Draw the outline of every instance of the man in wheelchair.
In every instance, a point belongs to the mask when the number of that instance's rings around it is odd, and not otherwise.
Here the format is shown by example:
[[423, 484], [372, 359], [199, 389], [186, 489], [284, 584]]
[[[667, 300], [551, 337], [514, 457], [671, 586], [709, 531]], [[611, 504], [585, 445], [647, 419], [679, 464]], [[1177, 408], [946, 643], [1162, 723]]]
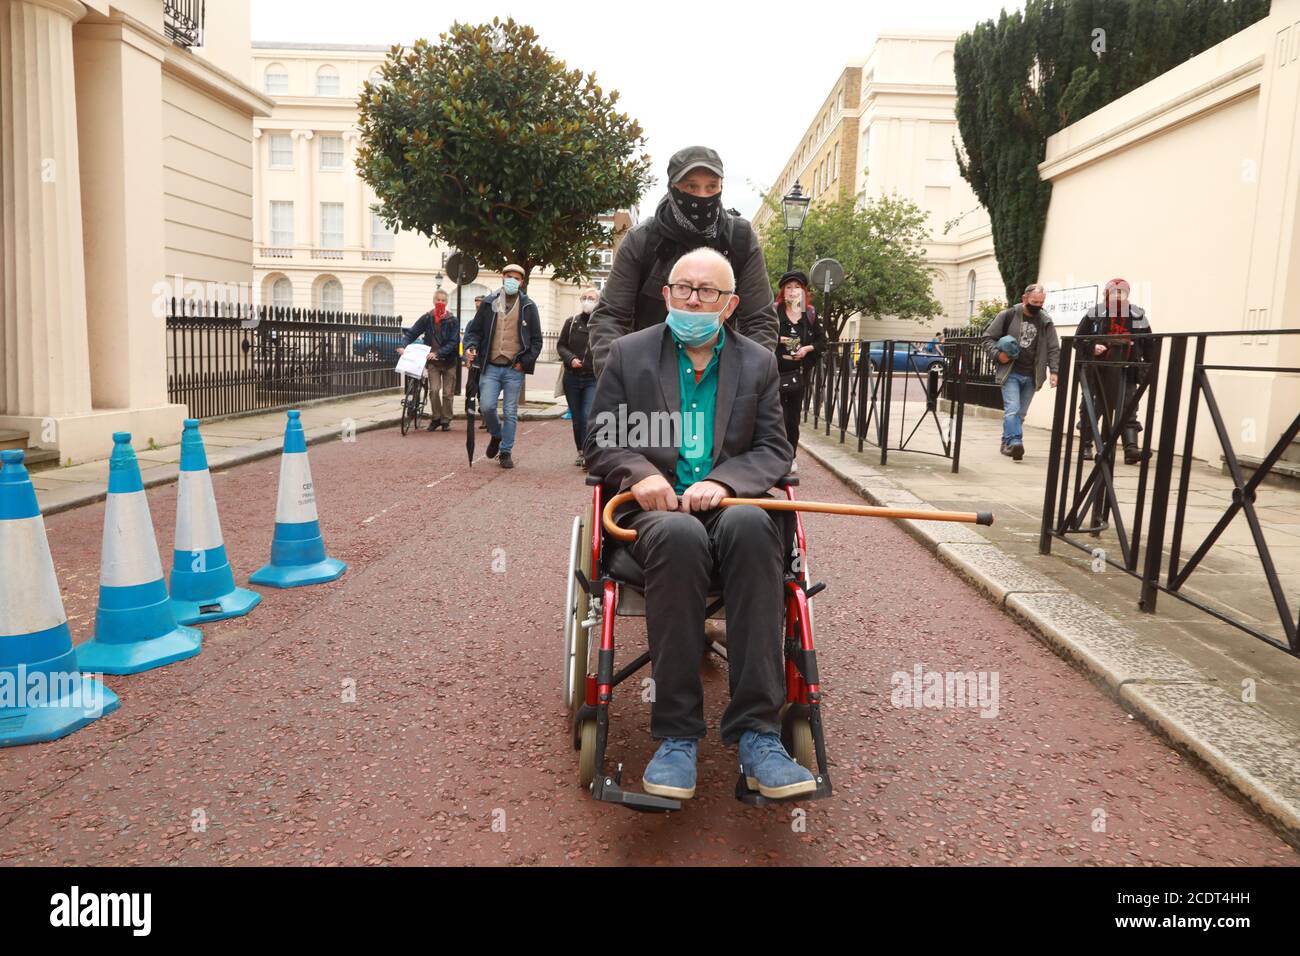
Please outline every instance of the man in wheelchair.
[[706, 600], [712, 580], [719, 582], [725, 598], [731, 699], [721, 721], [723, 744], [738, 744], [741, 767], [750, 788], [771, 799], [783, 799], [816, 790], [814, 775], [793, 760], [780, 742], [780, 713], [785, 693], [783, 638], [785, 545], [770, 512], [751, 506], [717, 507], [723, 497], [762, 497], [788, 472], [792, 458], [779, 397], [775, 354], [723, 325], [739, 305], [732, 266], [719, 252], [702, 247], [678, 259], [662, 292], [669, 313], [666, 322], [623, 336], [613, 344], [598, 381], [585, 450], [590, 473], [636, 498], [618, 520], [638, 533], [630, 552], [644, 572], [646, 619], [654, 685], [650, 733], [660, 744], [642, 777], [645, 792], [679, 800], [695, 793], [697, 746], [706, 733], [700, 667], [705, 651]]

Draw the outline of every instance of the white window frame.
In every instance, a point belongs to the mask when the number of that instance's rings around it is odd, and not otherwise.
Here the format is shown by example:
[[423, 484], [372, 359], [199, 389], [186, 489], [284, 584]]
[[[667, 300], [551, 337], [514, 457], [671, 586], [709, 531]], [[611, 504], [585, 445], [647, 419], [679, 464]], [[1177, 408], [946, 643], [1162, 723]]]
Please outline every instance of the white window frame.
[[[264, 73], [264, 92], [268, 95], [276, 95], [281, 96], [288, 95], [290, 79], [287, 69], [280, 64], [276, 63], [267, 67]], [[272, 76], [277, 81], [273, 89]]]
[[[319, 291], [319, 309], [322, 311], [328, 311], [339, 312], [343, 311], [343, 289], [341, 281], [336, 278], [330, 278], [320, 284]], [[338, 300], [336, 305], [327, 304], [326, 297], [326, 290], [330, 288], [332, 284], [338, 288]]]
[[[321, 134], [320, 139], [320, 147], [319, 170], [324, 171], [343, 171], [345, 167], [346, 153], [343, 136], [333, 134]], [[337, 165], [326, 164], [327, 144], [333, 146], [337, 142]], [[328, 151], [332, 156], [335, 150]]]
[[[281, 169], [292, 170], [294, 166], [294, 153], [292, 136], [288, 133], [278, 132], [268, 134], [268, 164], [270, 169]], [[277, 152], [288, 155], [287, 162], [276, 162]]]
[[[341, 78], [338, 70], [330, 65], [326, 65], [319, 68], [316, 73], [315, 95], [320, 96], [341, 96]], [[322, 80], [331, 80], [334, 87], [332, 93], [322, 90]]]
[[388, 229], [380, 216], [372, 210], [371, 214], [371, 249], [375, 251], [383, 251], [390, 252], [394, 249], [396, 233]]
[[[272, 285], [271, 305], [276, 308], [288, 308], [293, 306], [293, 287], [292, 280], [285, 276], [281, 276], [274, 281]], [[287, 289], [287, 299], [282, 299], [279, 294], [283, 289]]]
[[[370, 295], [370, 313], [378, 315], [391, 316], [395, 314], [395, 296], [392, 284], [384, 278], [372, 283]], [[381, 289], [386, 290], [387, 302], [385, 303], [386, 311], [376, 300], [376, 295]]]
[[[271, 200], [270, 205], [271, 243], [272, 247], [292, 247], [294, 243], [294, 203], [290, 201], [281, 201]], [[279, 227], [277, 227], [277, 212], [282, 218]]]
[[975, 270], [971, 270], [968, 275], [967, 280], [968, 306], [968, 319], [973, 319], [975, 311], [977, 278]]
[[[344, 204], [340, 202], [320, 202], [320, 249], [334, 249], [343, 248], [345, 223]], [[331, 216], [337, 213], [337, 230], [329, 229], [327, 225], [327, 211]]]

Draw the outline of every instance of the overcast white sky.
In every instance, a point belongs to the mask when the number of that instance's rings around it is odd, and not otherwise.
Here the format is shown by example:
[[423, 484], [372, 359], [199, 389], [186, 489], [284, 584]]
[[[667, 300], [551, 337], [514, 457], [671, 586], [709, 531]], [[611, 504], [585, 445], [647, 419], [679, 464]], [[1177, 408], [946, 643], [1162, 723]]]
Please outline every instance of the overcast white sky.
[[877, 3], [872, 0], [703, 0], [610, 0], [580, 3], [563, 0], [459, 0], [454, 4], [405, 0], [252, 0], [252, 39], [323, 43], [408, 44], [421, 36], [434, 40], [456, 19], [478, 23], [511, 16], [534, 27], [543, 44], [572, 67], [595, 72], [602, 87], [621, 91], [620, 106], [643, 125], [657, 183], [642, 199], [642, 214], [662, 196], [666, 160], [681, 146], [701, 143], [719, 150], [726, 169], [724, 200], [748, 216], [758, 208], [759, 196], [750, 183], [766, 189], [778, 174], [846, 63], [866, 56], [879, 31], [913, 28], [965, 30], [1005, 8], [1019, 8], [1018, 0], [910, 0], [904, 3]]

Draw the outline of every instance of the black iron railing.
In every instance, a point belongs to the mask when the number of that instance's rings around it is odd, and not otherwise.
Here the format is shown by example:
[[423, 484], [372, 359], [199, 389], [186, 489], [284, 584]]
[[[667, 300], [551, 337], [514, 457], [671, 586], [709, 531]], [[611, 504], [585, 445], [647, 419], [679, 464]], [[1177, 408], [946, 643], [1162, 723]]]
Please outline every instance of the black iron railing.
[[203, 45], [203, 36], [205, 17], [205, 0], [164, 0], [164, 34], [173, 44], [188, 48]]
[[202, 418], [287, 407], [306, 401], [398, 387], [399, 381], [394, 369], [402, 336], [401, 317], [217, 303], [180, 302], [173, 299], [166, 323], [168, 340], [167, 375], [169, 401], [187, 405], [191, 417]]
[[[1002, 408], [1001, 389], [996, 380], [997, 363], [979, 345], [983, 332], [983, 326], [970, 325], [961, 327], [944, 328], [945, 344], [975, 346], [967, 352], [969, 364], [961, 384], [963, 392], [962, 398], [965, 404], [998, 409]], [[954, 376], [945, 380], [943, 397], [951, 401], [956, 399], [955, 390], [959, 384]]]
[[[937, 455], [951, 459], [954, 474], [959, 470], [965, 388], [957, 388], [945, 414], [941, 415], [939, 400], [949, 379], [963, 384], [975, 347], [965, 343], [945, 344], [942, 357], [923, 352], [924, 342], [850, 340], [829, 343], [814, 367], [804, 395], [803, 419], [812, 421], [814, 428], [824, 427], [826, 436], [837, 428], [841, 445], [851, 433], [856, 439], [859, 453], [869, 444], [879, 449], [881, 465], [887, 464], [890, 450]], [[937, 436], [941, 451], [918, 447], [917, 438], [926, 435]]]
[[[1211, 374], [1221, 372], [1300, 375], [1300, 367], [1267, 367], [1206, 362], [1207, 345], [1240, 339], [1240, 331], [1140, 336], [1133, 340], [1112, 336], [1078, 336], [1062, 338], [1061, 360], [1040, 537], [1040, 553], [1049, 554], [1053, 540], [1061, 540], [1142, 581], [1141, 609], [1154, 613], [1159, 592], [1167, 593], [1276, 647], [1300, 656], [1299, 625], [1283, 586], [1256, 508], [1257, 490], [1300, 432], [1300, 413], [1282, 427], [1268, 453], [1247, 479], [1216, 395]], [[1237, 515], [1244, 515], [1280, 628], [1280, 638], [1242, 620], [1228, 601], [1215, 605], [1191, 596], [1185, 586]], [[1218, 519], [1211, 530], [1184, 559], [1187, 511], [1193, 490], [1193, 451], [1201, 412], [1207, 415], [1233, 487]], [[1138, 469], [1135, 495], [1122, 494], [1116, 480], [1116, 459], [1124, 454]], [[1202, 574], [1193, 587], [1210, 596], [1218, 590], [1213, 574]], [[1102, 533], [1114, 541], [1115, 557], [1099, 544]], [[1267, 336], [1300, 336], [1300, 330], [1267, 330]], [[1159, 435], [1154, 430], [1156, 407], [1160, 408]], [[1097, 344], [1108, 345], [1104, 359], [1097, 354]], [[1199, 493], [1196, 506], [1206, 508], [1205, 493]]]

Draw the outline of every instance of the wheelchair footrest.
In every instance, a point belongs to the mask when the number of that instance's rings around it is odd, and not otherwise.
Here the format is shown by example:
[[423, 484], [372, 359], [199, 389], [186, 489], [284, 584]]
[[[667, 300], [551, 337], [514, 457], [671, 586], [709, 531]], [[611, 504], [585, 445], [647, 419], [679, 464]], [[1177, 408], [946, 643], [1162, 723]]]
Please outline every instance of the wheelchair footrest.
[[829, 779], [824, 776], [818, 775], [818, 785], [815, 790], [785, 798], [776, 799], [763, 796], [759, 791], [750, 789], [745, 774], [739, 772], [735, 790], [736, 799], [748, 805], [759, 807], [801, 802], [826, 798], [832, 796], [832, 789]]
[[593, 795], [597, 800], [618, 804], [640, 812], [653, 812], [666, 813], [682, 809], [680, 801], [643, 793], [624, 791], [619, 784], [611, 780], [599, 779], [593, 783]]

